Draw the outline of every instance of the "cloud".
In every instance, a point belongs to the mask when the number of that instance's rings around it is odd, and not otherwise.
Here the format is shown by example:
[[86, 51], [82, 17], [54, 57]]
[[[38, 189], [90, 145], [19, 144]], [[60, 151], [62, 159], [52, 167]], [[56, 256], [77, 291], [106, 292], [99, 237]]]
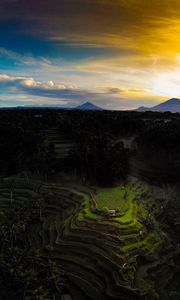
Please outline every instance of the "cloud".
[[[174, 67], [179, 67], [180, 63], [179, 55], [180, 51], [180, 0], [50, 0], [32, 0], [28, 1], [20, 0], [5, 0], [1, 2], [0, 19], [0, 30], [1, 40], [0, 57], [1, 69], [5, 74], [0, 75], [1, 94], [9, 93], [9, 95], [25, 95], [36, 101], [53, 103], [60, 101], [68, 102], [68, 105], [88, 100], [93, 101], [97, 104], [109, 107], [125, 107], [139, 101], [141, 105], [143, 100], [148, 103], [155, 100], [159, 101], [158, 95], [169, 95], [171, 89], [173, 93], [180, 93], [177, 85], [163, 78], [172, 78], [171, 73], [174, 72]], [[16, 75], [8, 76], [9, 72]], [[179, 76], [179, 70], [175, 73]], [[153, 82], [153, 78], [158, 79]], [[166, 86], [162, 83], [166, 81]]]
[[105, 87], [104, 90], [108, 93], [114, 95], [112, 94], [119, 95], [119, 94], [123, 95], [131, 93], [134, 94], [132, 93], [137, 94], [137, 93], [139, 94], [143, 93], [144, 95], [145, 91], [144, 89], [130, 88], [126, 88], [110, 87]]
[[67, 101], [68, 99], [70, 105], [77, 102], [78, 103], [83, 101], [87, 101], [89, 99], [100, 97], [100, 93], [90, 91], [77, 88], [76, 86], [67, 86], [63, 84], [56, 84], [51, 80], [44, 82], [37, 81], [33, 78], [17, 76], [12, 76], [4, 74], [0, 74], [0, 81], [1, 93], [3, 93], [3, 88], [5, 88], [5, 92], [11, 94], [26, 94], [30, 96], [49, 98], [49, 103], [51, 102], [50, 99], [59, 99]]
[[[167, 35], [168, 39], [170, 31], [166, 32], [172, 26], [174, 26], [173, 21], [177, 19], [177, 24], [180, 17], [180, 0], [110, 0], [112, 1], [104, 0], [41, 0], [36, 1], [34, 0], [28, 1], [20, 0], [12, 1], [3, 1], [1, 5], [1, 12], [0, 17], [3, 19], [21, 21], [27, 21], [27, 25], [23, 24], [22, 32], [41, 36], [58, 41], [66, 41], [77, 44], [86, 45], [89, 47], [94, 46], [101, 46], [136, 49], [137, 50], [146, 50], [152, 51], [151, 47], [156, 48], [153, 46], [163, 43], [164, 38], [160, 41], [158, 32], [162, 35], [165, 28], [164, 36]], [[146, 44], [141, 42], [145, 39], [147, 43], [152, 36], [155, 43]]]
[[21, 65], [31, 66], [33, 65], [46, 67], [44, 66], [50, 66], [51, 64], [50, 60], [46, 58], [40, 56], [34, 57], [30, 55], [23, 55], [8, 49], [0, 47], [0, 57], [5, 57], [10, 59]]
[[[178, 38], [180, 11], [180, 0], [117, 0], [60, 0], [44, 0], [34, 1], [15, 0], [13, 1], [3, 1], [1, 9], [1, 17], [3, 18], [27, 21], [27, 26], [22, 27], [22, 32], [28, 33], [37, 36], [42, 36], [54, 41], [65, 41], [78, 45], [89, 47], [109, 47], [113, 48], [126, 49], [148, 53], [160, 53], [170, 51], [164, 47], [166, 42], [173, 42], [174, 33]], [[172, 52], [174, 46], [169, 45]], [[176, 48], [178, 47], [176, 42]]]
[[[176, 60], [175, 56], [180, 52], [180, 0], [85, 0], [41, 0], [37, 1], [33, 0], [29, 1], [19, 0], [6, 0], [1, 3], [0, 21], [8, 21], [8, 24], [12, 23], [10, 32], [15, 34], [15, 37], [24, 36], [33, 36], [47, 42], [47, 44], [52, 46], [51, 50], [57, 55], [62, 56], [62, 45], [68, 49], [74, 47], [78, 47], [81, 54], [83, 48], [91, 50], [90, 57], [96, 55], [92, 49], [102, 49], [102, 56], [110, 55], [114, 56], [118, 55], [125, 58], [126, 62], [134, 66], [138, 63], [142, 66], [155, 63], [159, 65], [175, 64]], [[0, 55], [6, 55], [28, 66], [38, 64], [50, 64], [43, 58], [39, 57], [36, 59], [31, 55], [23, 56], [15, 53], [10, 50], [0, 49]], [[103, 48], [110, 52], [103, 54]], [[5, 24], [7, 28], [10, 25]], [[72, 52], [71, 57], [74, 57]]]
[[108, 88], [105, 88], [107, 91], [108, 92], [111, 94], [117, 94], [125, 92], [124, 91], [122, 88], [112, 87]]
[[15, 103], [27, 104], [32, 105], [48, 105], [52, 106], [57, 105], [71, 107], [78, 105], [87, 101], [91, 101], [96, 104], [106, 108], [115, 109], [131, 109], [141, 105], [145, 105], [147, 98], [148, 100], [149, 106], [155, 105], [156, 102], [160, 99], [164, 99], [163, 97], [159, 98], [154, 96], [146, 96], [145, 91], [132, 88], [105, 87], [101, 88], [96, 88], [92, 91], [79, 88], [75, 86], [71, 86], [63, 84], [55, 83], [54, 81], [50, 80], [42, 82], [43, 81], [38, 81], [31, 77], [17, 76], [13, 76], [5, 74], [0, 74], [0, 81], [1, 95], [5, 90], [4, 98], [13, 103], [12, 99], [16, 99]]
[[23, 78], [20, 82], [20, 86], [29, 89], [39, 89], [53, 91], [59, 91], [66, 90], [66, 86], [62, 84], [56, 84], [51, 80], [50, 80], [46, 82], [40, 82], [36, 81], [32, 78]]
[[14, 88], [20, 92], [23, 92], [28, 94], [33, 95], [55, 98], [60, 98], [64, 97], [83, 99], [89, 97], [91, 98], [100, 95], [105, 97], [108, 95], [113, 94], [117, 95], [129, 93], [139, 93], [144, 92], [143, 90], [130, 88], [107, 87], [99, 88], [95, 88], [96, 92], [81, 89], [75, 86], [67, 86], [63, 84], [58, 84], [50, 80], [44, 82], [38, 81], [30, 77], [12, 76], [5, 74], [0, 74], [0, 86], [6, 85], [10, 90], [14, 91]]
[[51, 80], [44, 82], [37, 81], [33, 78], [29, 77], [17, 76], [13, 76], [5, 74], [0, 74], [0, 84], [1, 86], [5, 85], [9, 87], [10, 88], [15, 88], [22, 92], [28, 93], [31, 94], [35, 94], [39, 95], [41, 94], [48, 97], [50, 95], [55, 97], [59, 97], [62, 95], [79, 93], [78, 89], [77, 89], [73, 87], [67, 87], [63, 84], [56, 84]]

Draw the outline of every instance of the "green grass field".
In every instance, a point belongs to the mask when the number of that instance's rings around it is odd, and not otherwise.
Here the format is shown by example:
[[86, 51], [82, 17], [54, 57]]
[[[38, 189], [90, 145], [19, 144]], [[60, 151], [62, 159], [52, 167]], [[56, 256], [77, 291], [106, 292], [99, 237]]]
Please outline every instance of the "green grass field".
[[[75, 186], [71, 184], [65, 186], [32, 180], [29, 185], [26, 180], [12, 177], [5, 180], [0, 186], [0, 210], [5, 213], [11, 206], [12, 210], [23, 203], [28, 205], [35, 200], [42, 199], [42, 206], [41, 219], [38, 213], [35, 222], [32, 218], [28, 239], [30, 247], [40, 249], [59, 263], [62, 264], [67, 278], [71, 279], [74, 285], [77, 285], [77, 291], [82, 293], [80, 300], [89, 299], [89, 295], [93, 300], [99, 299], [104, 291], [104, 286], [107, 286], [106, 294], [115, 298], [124, 294], [121, 285], [127, 287], [128, 299], [134, 300], [133, 287], [139, 288], [139, 283], [142, 278], [146, 282], [151, 279], [149, 273], [145, 274], [144, 269], [146, 268], [151, 270], [151, 265], [143, 264], [139, 266], [138, 262], [136, 259], [137, 255], [150, 256], [158, 265], [158, 255], [163, 241], [155, 222], [152, 222], [150, 231], [143, 221], [147, 221], [148, 213], [145, 203], [139, 200], [146, 196], [146, 191], [144, 185], [131, 182], [125, 185], [112, 188], [98, 188], [96, 193], [89, 187]], [[105, 207], [117, 210], [116, 217], [109, 217], [108, 214], [99, 213]], [[138, 272], [139, 281], [135, 283], [136, 272]], [[11, 192], [13, 186], [13, 201], [11, 201]], [[149, 291], [148, 293], [156, 291], [154, 287]], [[48, 200], [43, 198], [49, 194]], [[143, 286], [140, 291], [146, 290]]]
[[124, 211], [128, 210], [130, 203], [135, 198], [136, 194], [131, 185], [127, 185], [122, 187], [122, 186], [111, 188], [109, 188], [99, 189], [96, 196], [95, 195], [95, 199], [97, 206], [98, 209], [102, 209], [105, 207], [106, 207], [110, 210], [112, 209], [117, 210], [121, 213], [126, 212]]

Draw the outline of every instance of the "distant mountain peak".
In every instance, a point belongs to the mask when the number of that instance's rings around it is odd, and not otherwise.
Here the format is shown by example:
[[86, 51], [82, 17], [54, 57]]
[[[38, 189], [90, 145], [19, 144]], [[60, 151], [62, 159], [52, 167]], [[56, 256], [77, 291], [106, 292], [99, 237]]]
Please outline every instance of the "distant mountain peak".
[[177, 101], [178, 100], [179, 102], [180, 99], [178, 98], [172, 98], [166, 101]]
[[139, 107], [136, 111], [144, 112], [145, 111], [149, 111], [164, 112], [169, 111], [174, 113], [179, 112], [180, 114], [180, 99], [176, 98], [172, 98], [155, 106], [149, 108], [145, 107]]
[[180, 102], [180, 99], [176, 98], [172, 98], [168, 100], [162, 103], [162, 104], [166, 104], [164, 103], [169, 104], [167, 103], [174, 104], [178, 104], [179, 106]]
[[94, 105], [94, 104], [90, 102], [86, 102], [81, 105]]
[[100, 107], [93, 104], [94, 103], [88, 102], [87, 102], [83, 103], [83, 104], [76, 107], [75, 109], [78, 110], [87, 110], [100, 111], [104, 109]]
[[147, 111], [149, 108], [144, 106], [142, 106], [138, 108], [137, 107], [136, 111], [143, 112]]

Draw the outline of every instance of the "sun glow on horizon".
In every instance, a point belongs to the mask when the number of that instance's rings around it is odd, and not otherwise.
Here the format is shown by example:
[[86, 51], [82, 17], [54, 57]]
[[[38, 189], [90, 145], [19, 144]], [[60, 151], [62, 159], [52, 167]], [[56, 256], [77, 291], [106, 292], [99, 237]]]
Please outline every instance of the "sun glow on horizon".
[[115, 109], [129, 108], [141, 106], [151, 106], [155, 103], [162, 101], [169, 97], [180, 97], [180, 0], [60, 0], [37, 0], [9, 0], [2, 2], [0, 12], [0, 34], [1, 38], [0, 57], [0, 106], [18, 104], [23, 95], [33, 104], [37, 101], [37, 105], [60, 103], [69, 106], [78, 105], [88, 100], [99, 106]]
[[152, 81], [152, 92], [155, 96], [156, 95], [171, 97], [175, 97], [179, 98], [180, 96], [180, 68], [178, 68], [173, 70], [158, 74], [155, 76], [154, 77]]

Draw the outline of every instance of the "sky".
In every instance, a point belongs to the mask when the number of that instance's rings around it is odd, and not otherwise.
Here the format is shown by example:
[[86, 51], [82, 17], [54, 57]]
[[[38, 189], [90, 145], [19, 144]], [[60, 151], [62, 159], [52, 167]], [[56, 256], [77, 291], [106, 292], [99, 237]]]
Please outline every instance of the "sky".
[[132, 109], [142, 106], [150, 107], [173, 97], [180, 98], [180, 0], [0, 0], [0, 106], [54, 106], [73, 107], [88, 101], [108, 109]]

